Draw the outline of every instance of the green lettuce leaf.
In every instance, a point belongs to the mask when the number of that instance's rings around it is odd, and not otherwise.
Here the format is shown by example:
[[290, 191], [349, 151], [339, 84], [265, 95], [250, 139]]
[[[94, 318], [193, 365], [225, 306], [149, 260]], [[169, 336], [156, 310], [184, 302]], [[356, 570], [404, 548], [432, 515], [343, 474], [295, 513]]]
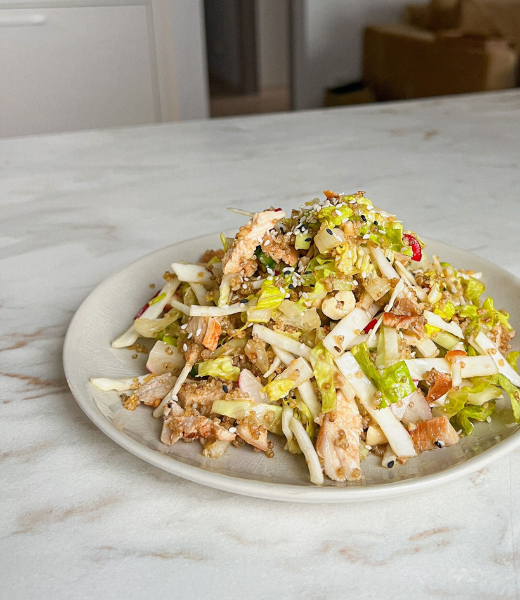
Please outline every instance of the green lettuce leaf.
[[333, 357], [321, 342], [311, 350], [311, 363], [321, 397], [322, 401], [322, 412], [326, 413], [336, 409], [337, 398], [334, 381], [334, 364]]
[[516, 351], [511, 351], [506, 355], [506, 359], [513, 369], [517, 372], [518, 372], [518, 367], [517, 362], [520, 355], [520, 352]]
[[282, 303], [286, 296], [286, 292], [284, 288], [280, 288], [268, 279], [263, 282], [258, 302], [256, 309], [270, 309], [278, 307]]
[[492, 415], [495, 409], [495, 401], [485, 402], [483, 405], [471, 405], [464, 408], [458, 412], [455, 416], [450, 419], [450, 422], [458, 432], [461, 428], [466, 435], [470, 435], [473, 430], [473, 425], [472, 420], [482, 422]]
[[338, 226], [342, 223], [344, 219], [347, 219], [353, 215], [353, 210], [349, 206], [345, 205], [339, 205], [337, 206], [328, 206], [321, 208], [318, 214], [318, 218], [322, 223], [326, 223], [329, 227], [334, 226]]
[[457, 310], [452, 302], [448, 302], [442, 307], [436, 307], [433, 312], [448, 322], [450, 321], [457, 312]]
[[231, 357], [227, 356], [220, 356], [214, 359], [198, 363], [198, 377], [211, 376], [222, 379], [232, 381], [237, 381], [240, 374], [240, 368], [233, 366]]
[[474, 305], [478, 306], [480, 297], [485, 291], [485, 285], [480, 281], [473, 277], [469, 277], [468, 279], [462, 279], [462, 283], [465, 289], [464, 294]]
[[270, 401], [273, 402], [282, 398], [286, 397], [289, 392], [295, 387], [294, 381], [291, 379], [286, 379], [277, 377], [263, 388], [263, 390], [267, 395]]
[[509, 313], [500, 311], [494, 308], [494, 302], [492, 297], [487, 297], [483, 304], [482, 308], [486, 310], [490, 316], [492, 320], [492, 327], [499, 322], [503, 324], [508, 330], [512, 331], [513, 329], [509, 322]]
[[405, 361], [401, 361], [391, 366], [381, 370], [376, 368], [370, 359], [369, 350], [364, 342], [352, 349], [352, 353], [365, 374], [382, 394], [381, 408], [385, 408], [391, 404], [397, 402], [414, 392], [416, 388]]
[[511, 407], [513, 411], [514, 417], [517, 423], [520, 423], [520, 391], [517, 387], [512, 384], [508, 378], [503, 375], [499, 373], [494, 375], [490, 377], [490, 382], [502, 388], [510, 397]]
[[458, 389], [449, 391], [445, 404], [442, 408], [442, 412], [447, 415], [455, 415], [464, 408], [467, 404], [472, 405], [481, 405], [486, 402], [492, 400], [501, 396], [501, 391], [488, 377], [477, 377], [470, 380], [472, 384]]

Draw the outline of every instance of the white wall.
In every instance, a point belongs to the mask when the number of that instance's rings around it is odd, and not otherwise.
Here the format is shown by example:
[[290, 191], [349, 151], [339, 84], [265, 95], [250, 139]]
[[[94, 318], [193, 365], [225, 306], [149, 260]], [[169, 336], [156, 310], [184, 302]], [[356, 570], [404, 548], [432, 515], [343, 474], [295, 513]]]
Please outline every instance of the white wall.
[[368, 25], [401, 21], [403, 7], [412, 0], [292, 0], [293, 55], [292, 86], [293, 106], [297, 109], [315, 108], [322, 105], [323, 90], [327, 87], [359, 80], [362, 72], [362, 49], [363, 29]]
[[185, 120], [205, 118], [209, 117], [209, 99], [204, 18], [203, 0], [169, 0], [172, 8], [172, 37], [174, 61], [173, 69], [175, 73], [177, 104], [177, 110], [176, 119]]
[[285, 87], [289, 85], [290, 36], [290, 24], [289, 19], [290, 5], [289, 0], [256, 0], [257, 47], [258, 72], [260, 89], [279, 87]]

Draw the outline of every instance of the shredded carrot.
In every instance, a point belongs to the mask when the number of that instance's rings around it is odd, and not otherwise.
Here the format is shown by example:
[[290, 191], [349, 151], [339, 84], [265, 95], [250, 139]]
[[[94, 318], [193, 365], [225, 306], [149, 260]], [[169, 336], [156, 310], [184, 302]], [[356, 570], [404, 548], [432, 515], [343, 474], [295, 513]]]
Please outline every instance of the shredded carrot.
[[339, 196], [340, 195], [330, 190], [326, 190], [322, 193], [328, 198], [338, 198]]

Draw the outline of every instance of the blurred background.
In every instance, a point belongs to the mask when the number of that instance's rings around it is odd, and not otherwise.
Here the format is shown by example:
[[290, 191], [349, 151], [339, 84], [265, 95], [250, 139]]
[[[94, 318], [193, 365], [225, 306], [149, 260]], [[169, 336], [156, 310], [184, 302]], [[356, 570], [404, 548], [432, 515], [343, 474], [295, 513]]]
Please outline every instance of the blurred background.
[[519, 85], [518, 52], [520, 48], [520, 0], [435, 0], [410, 4], [410, 0], [0, 0], [0, 137], [14, 136], [236, 115], [253, 114], [506, 89]]

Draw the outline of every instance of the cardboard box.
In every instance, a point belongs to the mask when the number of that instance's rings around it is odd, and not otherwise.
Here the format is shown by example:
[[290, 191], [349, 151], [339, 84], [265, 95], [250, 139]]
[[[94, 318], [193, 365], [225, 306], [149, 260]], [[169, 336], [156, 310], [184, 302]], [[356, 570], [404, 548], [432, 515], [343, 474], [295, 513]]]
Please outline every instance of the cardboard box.
[[364, 71], [363, 80], [370, 86], [378, 100], [393, 100], [507, 89], [515, 86], [518, 54], [505, 40], [440, 35], [404, 24], [367, 27], [364, 38]]
[[503, 38], [520, 50], [520, 0], [463, 0], [460, 9], [460, 16], [457, 28], [461, 33]]

